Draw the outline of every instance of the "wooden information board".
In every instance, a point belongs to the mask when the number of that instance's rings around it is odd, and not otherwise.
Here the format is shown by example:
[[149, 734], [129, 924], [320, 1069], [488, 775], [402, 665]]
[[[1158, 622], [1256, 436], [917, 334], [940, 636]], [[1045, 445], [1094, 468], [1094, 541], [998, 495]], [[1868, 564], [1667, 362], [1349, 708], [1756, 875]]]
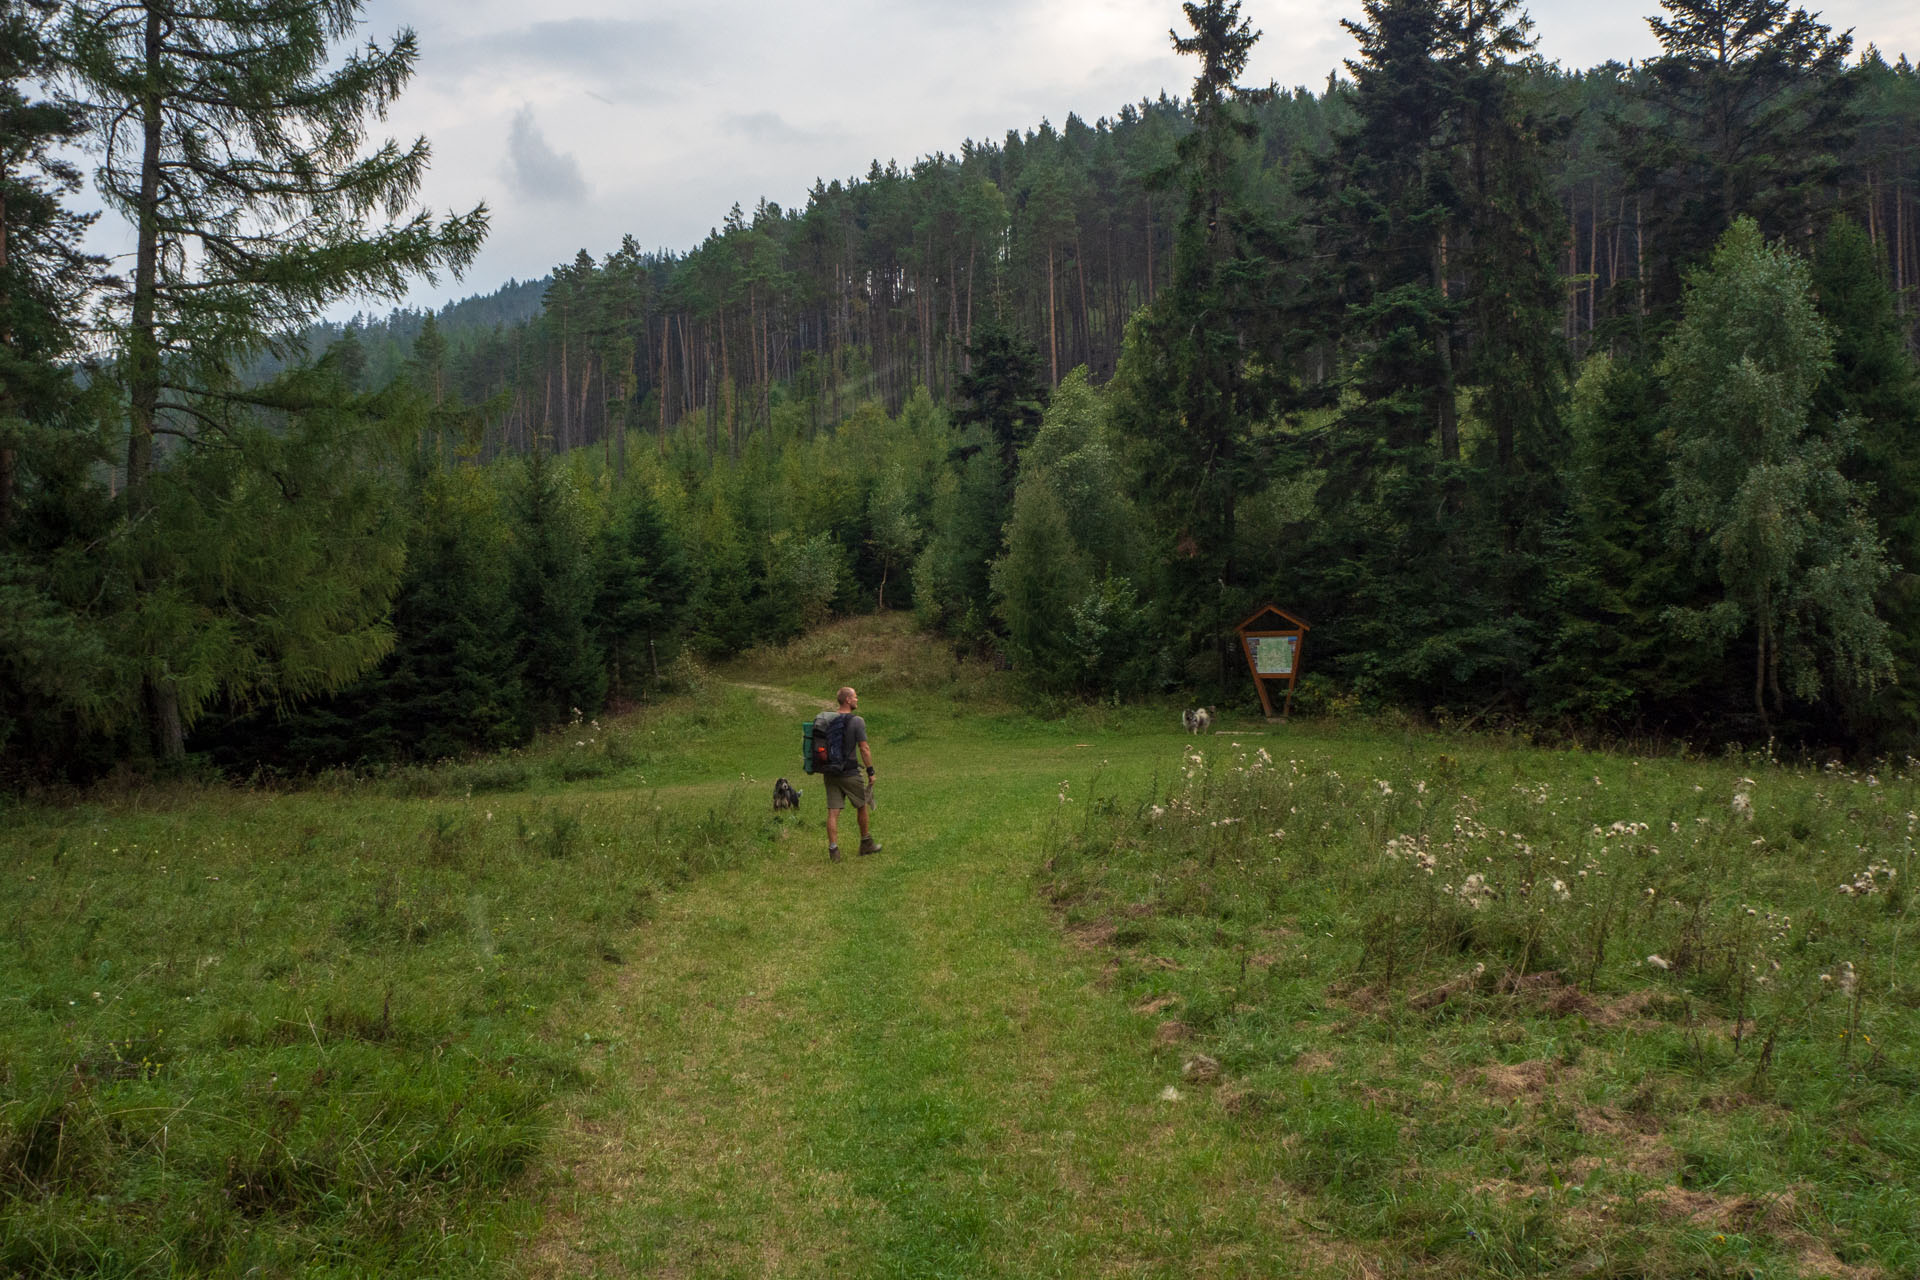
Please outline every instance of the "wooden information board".
[[1304, 635], [1310, 624], [1269, 603], [1236, 628], [1267, 719], [1275, 719], [1268, 683], [1285, 681], [1286, 692], [1281, 719], [1289, 715], [1295, 686], [1300, 671]]

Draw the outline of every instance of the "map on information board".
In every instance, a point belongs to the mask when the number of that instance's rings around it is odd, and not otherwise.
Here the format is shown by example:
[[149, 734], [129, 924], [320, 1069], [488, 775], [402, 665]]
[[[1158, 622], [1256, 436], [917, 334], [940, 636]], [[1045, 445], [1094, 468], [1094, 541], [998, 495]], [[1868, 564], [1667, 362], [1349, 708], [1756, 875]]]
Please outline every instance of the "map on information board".
[[1297, 636], [1266, 636], [1251, 638], [1254, 649], [1255, 671], [1260, 676], [1290, 676], [1294, 672], [1296, 648], [1298, 641]]

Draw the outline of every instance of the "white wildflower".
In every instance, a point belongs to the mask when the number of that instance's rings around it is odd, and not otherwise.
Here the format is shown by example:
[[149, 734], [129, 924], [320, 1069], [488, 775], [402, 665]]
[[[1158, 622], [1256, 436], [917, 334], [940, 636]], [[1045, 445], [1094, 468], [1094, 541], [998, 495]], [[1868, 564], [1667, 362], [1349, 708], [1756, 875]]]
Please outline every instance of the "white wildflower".
[[1475, 910], [1481, 909], [1486, 903], [1494, 897], [1494, 892], [1479, 872], [1468, 876], [1453, 894]]
[[1651, 966], [1664, 971], [1671, 970], [1672, 962], [1656, 954], [1651, 954], [1646, 957], [1645, 963]]

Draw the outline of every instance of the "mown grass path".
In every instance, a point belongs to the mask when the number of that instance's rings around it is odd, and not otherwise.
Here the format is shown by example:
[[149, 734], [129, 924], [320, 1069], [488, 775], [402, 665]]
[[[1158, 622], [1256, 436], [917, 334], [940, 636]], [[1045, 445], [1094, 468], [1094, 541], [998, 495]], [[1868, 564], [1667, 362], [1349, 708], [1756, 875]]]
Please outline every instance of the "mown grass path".
[[[1178, 758], [1175, 734], [1116, 734], [1078, 743], [1060, 726], [1015, 728], [918, 709], [903, 743], [889, 745], [889, 707], [872, 705], [880, 780], [874, 830], [887, 848], [877, 857], [827, 862], [817, 786], [773, 858], [697, 882], [665, 904], [598, 1005], [580, 1011], [584, 1033], [610, 1040], [594, 1087], [566, 1119], [560, 1144], [566, 1164], [548, 1234], [530, 1251], [528, 1270], [543, 1275], [784, 1276], [1346, 1275], [1356, 1260], [1315, 1239], [1259, 1145], [1204, 1094], [1179, 1083], [1180, 1053], [1153, 1046], [1154, 1018], [1129, 1010], [1101, 981], [1101, 957], [1064, 937], [1033, 880], [1049, 821], [1070, 820], [1095, 770], [1130, 794]], [[784, 760], [790, 717], [762, 690], [767, 722], [742, 733], [738, 746], [767, 781]]]

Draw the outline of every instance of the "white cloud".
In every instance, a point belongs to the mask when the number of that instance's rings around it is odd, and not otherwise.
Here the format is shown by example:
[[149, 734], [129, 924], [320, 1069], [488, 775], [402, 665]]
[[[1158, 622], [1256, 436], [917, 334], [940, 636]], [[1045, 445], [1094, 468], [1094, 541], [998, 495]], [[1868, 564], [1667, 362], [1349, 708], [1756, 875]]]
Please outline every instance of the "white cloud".
[[514, 116], [509, 131], [503, 175], [512, 193], [523, 199], [540, 203], [556, 202], [578, 204], [586, 199], [589, 189], [573, 154], [554, 151], [534, 121], [532, 106], [523, 106]]

